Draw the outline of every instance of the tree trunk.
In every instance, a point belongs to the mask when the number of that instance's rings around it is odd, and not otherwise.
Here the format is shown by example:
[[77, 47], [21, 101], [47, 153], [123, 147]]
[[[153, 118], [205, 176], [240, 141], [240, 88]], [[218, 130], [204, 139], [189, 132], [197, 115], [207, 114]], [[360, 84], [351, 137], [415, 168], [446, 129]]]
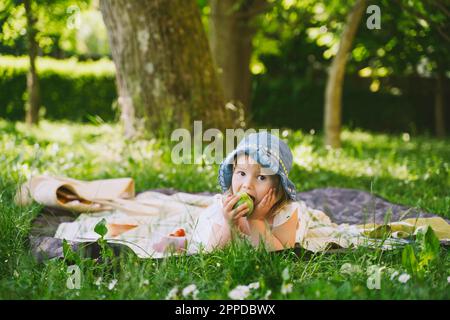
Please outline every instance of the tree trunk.
[[251, 75], [249, 67], [252, 50], [252, 39], [256, 31], [252, 21], [254, 17], [265, 10], [268, 6], [267, 0], [210, 0], [211, 12], [209, 21], [210, 35], [210, 43], [214, 61], [217, 68], [220, 81], [224, 90], [224, 96], [226, 101], [231, 103], [243, 111], [241, 121], [243, 125], [248, 124], [248, 116], [251, 110]]
[[348, 14], [346, 24], [342, 33], [338, 51], [332, 62], [329, 72], [325, 95], [325, 109], [324, 122], [325, 144], [338, 149], [341, 145], [340, 137], [342, 118], [342, 92], [343, 88], [345, 71], [348, 55], [351, 50], [353, 41], [365, 9], [367, 0], [357, 0], [354, 6]]
[[35, 26], [36, 22], [36, 18], [34, 17], [30, 0], [25, 0], [24, 2], [26, 14], [27, 24], [27, 33], [28, 49], [30, 66], [27, 75], [27, 88], [28, 98], [26, 108], [26, 123], [30, 125], [34, 124], [38, 124], [39, 120], [39, 107], [40, 103], [39, 90], [39, 85], [35, 62], [36, 61], [38, 46], [36, 39], [36, 34], [37, 32]]
[[435, 124], [436, 136], [440, 138], [444, 138], [446, 134], [445, 121], [445, 116], [444, 107], [445, 103], [444, 94], [444, 83], [445, 79], [443, 74], [439, 73], [436, 80], [435, 99]]
[[199, 10], [195, 0], [156, 0], [148, 1], [102, 0], [100, 6], [109, 36], [113, 59], [116, 67], [118, 92], [126, 136], [132, 136], [142, 128], [155, 136], [167, 138], [174, 129], [179, 127], [192, 128], [193, 120], [202, 120], [203, 129], [216, 127], [221, 130], [232, 127], [231, 112], [226, 110], [223, 95], [213, 67], [213, 63], [206, 35], [202, 25]]

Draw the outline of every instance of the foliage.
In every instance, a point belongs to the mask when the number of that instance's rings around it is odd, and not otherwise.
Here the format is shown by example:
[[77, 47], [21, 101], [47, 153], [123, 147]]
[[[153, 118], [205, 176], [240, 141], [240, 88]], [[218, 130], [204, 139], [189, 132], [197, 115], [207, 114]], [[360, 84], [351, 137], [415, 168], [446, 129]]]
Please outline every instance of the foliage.
[[[449, 71], [448, 46], [442, 44], [448, 43], [448, 8], [443, 1], [407, 0], [382, 0], [377, 3], [381, 10], [381, 29], [369, 30], [365, 25], [367, 14], [363, 17], [348, 64], [343, 96], [343, 122], [346, 127], [389, 132], [430, 133], [434, 131], [435, 120], [430, 108], [435, 98], [435, 76]], [[336, 52], [346, 15], [354, 1], [285, 0], [281, 1], [268, 0], [269, 6], [267, 11], [259, 15], [255, 22], [256, 34], [253, 40], [253, 53], [250, 66], [253, 76], [252, 119], [254, 125], [273, 125], [299, 129], [320, 131], [323, 125], [323, 99], [328, 66]], [[76, 54], [80, 59], [108, 55], [106, 36], [100, 13], [93, 1], [49, 1], [54, 8], [41, 1], [36, 2], [43, 16], [40, 20], [42, 54], [50, 54], [61, 57]], [[25, 29], [22, 6], [11, 0], [2, 3], [4, 12], [0, 17], [4, 45], [18, 49], [14, 53], [26, 53], [24, 42]], [[0, 91], [9, 93], [7, 99], [7, 111], [0, 111], [0, 116], [16, 119], [23, 118], [24, 79], [22, 73], [18, 78], [8, 79], [8, 85]], [[106, 120], [113, 119], [104, 112], [109, 109], [113, 98], [104, 94], [105, 99], [98, 97], [89, 112]], [[51, 87], [52, 92], [46, 92], [46, 86], [42, 87], [43, 99], [49, 100], [69, 94], [65, 90], [76, 93], [80, 85], [68, 84], [57, 88]], [[56, 101], [47, 108], [50, 119], [87, 119], [79, 114], [72, 116], [67, 112], [59, 113], [55, 105], [66, 105]], [[197, 0], [207, 29], [207, 18], [210, 13], [208, 0]], [[75, 110], [82, 110], [80, 98], [74, 97]], [[444, 112], [445, 122], [450, 122], [450, 112]], [[448, 87], [448, 79], [444, 79], [443, 88]], [[443, 101], [450, 99], [447, 90]], [[89, 92], [80, 91], [82, 95], [91, 96]], [[0, 47], [1, 52], [8, 52], [6, 47]], [[47, 31], [55, 36], [44, 36]]]
[[[87, 121], [94, 117], [99, 117], [105, 121], [115, 120], [115, 110], [113, 110], [113, 104], [116, 98], [115, 77], [114, 65], [108, 60], [102, 60], [95, 62], [78, 62], [74, 60], [58, 60], [50, 58], [37, 58], [37, 69], [40, 78], [42, 111], [47, 119], [64, 119], [78, 121]], [[7, 56], [0, 56], [0, 99], [1, 103], [0, 116], [15, 120], [24, 119], [24, 108], [26, 97], [26, 77], [28, 61], [25, 57], [19, 58]]]
[[[37, 40], [40, 51], [40, 55], [51, 56], [59, 58], [69, 57], [75, 55], [82, 57], [98, 58], [109, 55], [109, 46], [105, 28], [99, 11], [95, 8], [94, 3], [89, 0], [40, 0], [31, 2], [33, 11], [37, 20]], [[0, 6], [2, 13], [0, 17], [0, 25], [1, 29], [0, 36], [0, 51], [6, 54], [23, 55], [27, 53], [26, 36], [26, 22], [25, 11], [22, 1], [12, 0], [5, 0]]]
[[[42, 95], [43, 110], [48, 119], [60, 119], [88, 121], [98, 116], [106, 122], [117, 118], [117, 110], [112, 110], [117, 95], [114, 80], [114, 65], [106, 59], [95, 62], [78, 62], [72, 59], [66, 60], [58, 60], [47, 58], [38, 58], [38, 70], [43, 88]], [[433, 114], [429, 112], [429, 98], [426, 93], [432, 90], [433, 84], [426, 79], [412, 79], [404, 84], [417, 88], [402, 96], [383, 92], [369, 93], [366, 88], [370, 83], [370, 79], [347, 78], [343, 96], [345, 107], [343, 111], [344, 125], [353, 128], [364, 128], [375, 131], [406, 132], [415, 133], [430, 132], [433, 125]], [[260, 74], [254, 77], [254, 97], [253, 120], [256, 125], [264, 126], [268, 125], [319, 131], [322, 125], [324, 81], [320, 78], [311, 82], [298, 78], [295, 74], [302, 71], [283, 71], [283, 75]], [[0, 101], [4, 107], [0, 109], [0, 117], [15, 120], [24, 119], [24, 103], [26, 96], [26, 73], [27, 59], [4, 56], [0, 58]], [[294, 45], [291, 49], [283, 48], [284, 53], [296, 55], [290, 50], [296, 50]], [[450, 112], [446, 116], [450, 119]]]
[[[385, 83], [394, 88], [391, 92], [382, 91], [372, 92], [366, 89], [371, 85], [371, 80], [350, 75], [346, 77], [343, 93], [343, 125], [349, 128], [391, 133], [434, 134], [434, 114], [431, 109], [434, 99], [434, 92], [435, 82], [428, 79], [414, 77], [406, 78], [393, 78], [382, 80], [381, 85]], [[271, 75], [267, 73], [254, 76], [253, 90], [252, 119], [256, 125], [282, 127], [307, 130], [321, 131], [323, 124], [323, 109], [325, 84], [323, 77], [319, 75], [310, 81], [301, 78], [295, 75]], [[445, 121], [450, 123], [450, 113], [445, 113]], [[450, 99], [448, 93], [445, 99]]]
[[[435, 77], [439, 68], [441, 73], [449, 70], [449, 47], [441, 44], [447, 42], [443, 35], [448, 25], [444, 23], [446, 11], [441, 1], [432, 2], [419, 0], [411, 1], [402, 0], [394, 1], [385, 0], [377, 3], [381, 10], [381, 29], [370, 30], [365, 26], [366, 13], [362, 20], [347, 67], [343, 96], [343, 124], [349, 127], [392, 132], [432, 132], [434, 128], [434, 115], [429, 106], [434, 103]], [[254, 52], [251, 68], [254, 75], [252, 109], [255, 123], [262, 125], [270, 124], [319, 131], [323, 125], [323, 98], [328, 67], [337, 50], [346, 12], [352, 1], [272, 1], [271, 10], [260, 17], [258, 32], [254, 40]], [[446, 113], [446, 122], [450, 122], [450, 114]], [[445, 100], [450, 99], [447, 92]]]
[[435, 266], [439, 258], [440, 246], [439, 240], [430, 226], [418, 230], [417, 235], [417, 239], [415, 249], [412, 245], [408, 245], [403, 249], [402, 256], [402, 264], [406, 269], [407, 271], [423, 280], [426, 274], [429, 274]]

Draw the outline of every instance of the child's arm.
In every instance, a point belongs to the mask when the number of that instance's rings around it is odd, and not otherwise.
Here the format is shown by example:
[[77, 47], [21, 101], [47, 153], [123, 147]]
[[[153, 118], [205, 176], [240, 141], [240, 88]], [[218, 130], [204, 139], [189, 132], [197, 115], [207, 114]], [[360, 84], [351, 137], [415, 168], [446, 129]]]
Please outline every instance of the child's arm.
[[231, 231], [230, 227], [228, 223], [222, 225], [214, 223], [212, 227], [212, 231], [209, 239], [208, 240], [208, 247], [212, 249], [215, 248], [219, 247], [219, 248], [224, 246], [231, 238]]
[[215, 223], [212, 227], [212, 232], [210, 237], [208, 241], [208, 245], [212, 248], [218, 247], [222, 247], [231, 240], [233, 230], [250, 235], [250, 230], [247, 222], [245, 218], [243, 218], [242, 221], [238, 222], [237, 225], [232, 225], [231, 222], [226, 222], [226, 220], [224, 224], [219, 224]]
[[265, 242], [265, 244], [269, 251], [273, 251], [280, 250], [293, 247], [295, 246], [295, 238], [298, 220], [298, 213], [297, 208], [289, 219], [281, 225], [276, 227], [271, 231], [267, 222], [263, 219], [255, 219], [251, 217], [248, 218], [248, 222], [250, 229], [251, 241], [254, 246], [258, 246], [261, 239]]

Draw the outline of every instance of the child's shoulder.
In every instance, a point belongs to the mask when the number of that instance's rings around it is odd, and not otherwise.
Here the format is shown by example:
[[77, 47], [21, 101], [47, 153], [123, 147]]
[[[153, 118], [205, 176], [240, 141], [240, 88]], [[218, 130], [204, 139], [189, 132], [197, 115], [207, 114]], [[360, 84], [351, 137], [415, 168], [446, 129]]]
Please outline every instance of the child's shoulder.
[[291, 218], [295, 213], [301, 204], [295, 201], [290, 201], [287, 203], [275, 214], [272, 227], [276, 227], [283, 224]]

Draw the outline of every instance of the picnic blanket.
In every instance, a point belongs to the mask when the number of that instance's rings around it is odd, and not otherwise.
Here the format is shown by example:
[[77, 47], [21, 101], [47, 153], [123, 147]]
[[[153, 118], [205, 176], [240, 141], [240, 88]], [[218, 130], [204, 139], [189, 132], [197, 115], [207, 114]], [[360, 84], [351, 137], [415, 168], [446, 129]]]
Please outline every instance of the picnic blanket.
[[[81, 243], [94, 243], [100, 236], [94, 232], [95, 225], [102, 219], [106, 220], [108, 232], [105, 238], [109, 243], [128, 247], [141, 258], [161, 258], [171, 254], [187, 253], [194, 254], [202, 250], [214, 250], [208, 247], [207, 240], [211, 222], [217, 221], [217, 210], [220, 206], [221, 195], [207, 192], [195, 194], [182, 192], [172, 189], [159, 189], [142, 192], [136, 195], [133, 179], [127, 178], [84, 181], [64, 177], [36, 176], [22, 185], [16, 195], [16, 203], [23, 205], [36, 201], [44, 205], [43, 211], [33, 223], [30, 241], [34, 255], [39, 259], [62, 257], [62, 239], [67, 239], [75, 250]], [[450, 227], [448, 220], [410, 208], [390, 203], [381, 198], [360, 190], [333, 188], [326, 188], [298, 193], [298, 201], [294, 204], [299, 207], [299, 228], [296, 236], [297, 246], [313, 252], [328, 250], [332, 248], [348, 248], [364, 245], [372, 246], [381, 244], [384, 248], [391, 248], [398, 244], [403, 244], [421, 228], [431, 226], [442, 243], [448, 243], [450, 236]], [[183, 251], [161, 251], [161, 246], [171, 232], [182, 227], [186, 233]], [[387, 216], [389, 221], [385, 224]], [[387, 233], [389, 238], [385, 239]]]

